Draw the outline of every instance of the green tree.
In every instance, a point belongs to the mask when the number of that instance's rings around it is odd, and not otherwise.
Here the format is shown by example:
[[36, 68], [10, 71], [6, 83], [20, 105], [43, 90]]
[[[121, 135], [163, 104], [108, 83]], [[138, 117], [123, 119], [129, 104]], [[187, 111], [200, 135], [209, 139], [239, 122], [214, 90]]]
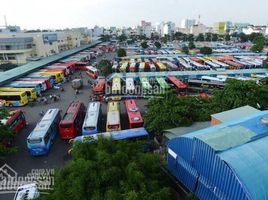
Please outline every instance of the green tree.
[[195, 49], [196, 47], [193, 41], [191, 41], [190, 43], [189, 41], [188, 48], [191, 49]]
[[238, 33], [238, 37], [240, 41], [241, 42], [247, 42], [249, 39], [249, 37], [245, 34], [243, 32], [239, 34]]
[[104, 42], [110, 41], [111, 37], [110, 35], [101, 35], [100, 39], [103, 43]]
[[[16, 147], [11, 147], [6, 144], [10, 143], [14, 138], [14, 136], [9, 126], [1, 124], [0, 125], [0, 158], [1, 160], [5, 159], [7, 155], [8, 155], [15, 152], [16, 151]], [[0, 108], [0, 119], [4, 119], [8, 117], [9, 115], [8, 111], [4, 108]]]
[[160, 49], [161, 47], [161, 43], [157, 41], [154, 43], [154, 44], [157, 49]]
[[263, 66], [264, 68], [268, 68], [268, 58], [263, 61]]
[[219, 39], [219, 38], [218, 34], [212, 34], [212, 41], [218, 41]]
[[251, 52], [252, 51], [257, 53], [262, 51], [264, 47], [264, 45], [260, 43], [256, 43], [258, 44], [254, 44], [251, 48]]
[[144, 49], [148, 48], [148, 45], [146, 41], [144, 41], [141, 43], [141, 47]]
[[120, 41], [118, 42], [122, 42], [127, 40], [127, 36], [125, 34], [121, 34], [117, 39]]
[[98, 65], [98, 70], [99, 68], [102, 75], [103, 76], [107, 76], [112, 73], [112, 65], [110, 61], [108, 60], [101, 60]]
[[187, 39], [187, 41], [193, 42], [194, 40], [194, 35], [192, 34], [188, 34]]
[[125, 49], [119, 48], [117, 51], [117, 56], [120, 57], [125, 57], [126, 56], [126, 52]]
[[117, 200], [134, 200], [138, 199], [159, 200], [167, 200], [171, 199], [171, 192], [169, 187], [169, 183], [165, 174], [161, 169], [161, 158], [155, 154], [143, 152], [142, 142], [116, 141], [100, 139], [94, 143], [85, 143], [75, 144], [72, 152], [73, 160], [66, 164], [63, 168], [56, 172], [55, 183], [54, 188], [49, 195], [44, 195], [39, 199], [48, 200], [63, 200], [67, 199], [78, 200], [82, 199], [89, 200], [95, 199], [98, 200], [106, 199]]
[[203, 55], [208, 55], [212, 54], [212, 48], [208, 47], [203, 47], [201, 48], [200, 49], [200, 53], [205, 54]]
[[226, 34], [224, 39], [226, 40], [224, 41], [230, 41], [231, 39], [230, 35], [228, 34]]
[[201, 33], [197, 36], [196, 41], [200, 41], [201, 42], [205, 40], [204, 36], [205, 35]]
[[189, 48], [187, 46], [183, 46], [182, 48], [182, 52], [186, 54], [189, 54]]
[[212, 41], [212, 33], [205, 33], [205, 41]]

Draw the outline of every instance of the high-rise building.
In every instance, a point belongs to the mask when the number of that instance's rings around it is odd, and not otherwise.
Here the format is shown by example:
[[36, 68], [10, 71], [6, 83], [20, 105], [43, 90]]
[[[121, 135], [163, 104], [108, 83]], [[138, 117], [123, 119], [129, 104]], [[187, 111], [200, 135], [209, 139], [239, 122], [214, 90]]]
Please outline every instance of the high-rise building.
[[181, 22], [181, 28], [185, 29], [189, 29], [196, 24], [196, 20], [194, 19], [183, 19]]
[[141, 25], [142, 27], [146, 27], [150, 26], [151, 27], [152, 26], [151, 22], [147, 22], [143, 20], [141, 21]]
[[206, 33], [207, 29], [208, 28], [204, 25], [200, 23], [198, 24], [197, 24], [191, 27], [190, 29], [190, 33], [196, 36], [200, 34], [202, 34]]
[[175, 31], [175, 23], [174, 23], [170, 21], [168, 22], [163, 23], [161, 35], [163, 36], [166, 35], [172, 35]]

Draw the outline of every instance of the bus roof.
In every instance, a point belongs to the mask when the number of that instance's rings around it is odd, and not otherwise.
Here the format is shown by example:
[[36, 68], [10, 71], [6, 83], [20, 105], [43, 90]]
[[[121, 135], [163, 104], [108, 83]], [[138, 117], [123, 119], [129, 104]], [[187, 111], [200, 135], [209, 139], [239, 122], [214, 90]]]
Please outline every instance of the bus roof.
[[125, 103], [126, 107], [129, 120], [132, 123], [142, 123], [143, 121], [143, 119], [139, 110], [137, 106], [136, 107], [136, 103], [135, 100], [126, 100]]
[[88, 107], [87, 111], [83, 125], [83, 127], [93, 127], [97, 126], [99, 116], [100, 108], [100, 102], [90, 102], [88, 105]]
[[18, 91], [16, 92], [17, 91], [13, 92], [6, 91], [8, 92], [2, 91], [0, 91], [0, 96], [5, 95], [11, 96], [20, 95], [26, 92], [24, 91]]
[[36, 126], [33, 131], [32, 131], [28, 137], [28, 139], [40, 138], [44, 137], [48, 130], [51, 124], [54, 120], [60, 111], [59, 109], [49, 109], [38, 124]]
[[164, 78], [160, 77], [156, 77], [156, 80], [162, 89], [169, 89], [170, 87], [167, 83]]
[[120, 114], [118, 110], [116, 111], [109, 111], [107, 114], [107, 124], [110, 125], [116, 125], [120, 123]]
[[64, 116], [63, 117], [61, 122], [60, 122], [61, 124], [66, 122], [70, 122], [74, 120], [76, 117], [79, 111], [79, 110], [83, 103], [80, 101], [73, 101], [69, 106]]

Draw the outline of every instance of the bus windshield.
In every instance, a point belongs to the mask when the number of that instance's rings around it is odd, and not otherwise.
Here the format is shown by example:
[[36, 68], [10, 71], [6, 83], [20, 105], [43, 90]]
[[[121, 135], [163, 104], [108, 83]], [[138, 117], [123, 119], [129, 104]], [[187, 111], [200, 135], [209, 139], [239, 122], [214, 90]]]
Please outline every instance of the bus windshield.
[[42, 138], [38, 138], [36, 139], [28, 139], [28, 143], [33, 144], [37, 144], [42, 142]]

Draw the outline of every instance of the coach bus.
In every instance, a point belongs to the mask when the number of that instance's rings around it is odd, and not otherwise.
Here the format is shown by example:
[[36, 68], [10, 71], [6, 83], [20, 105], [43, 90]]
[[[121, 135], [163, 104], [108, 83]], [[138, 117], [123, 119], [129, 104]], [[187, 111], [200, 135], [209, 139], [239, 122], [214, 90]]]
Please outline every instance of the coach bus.
[[156, 80], [159, 85], [161, 89], [165, 90], [170, 89], [170, 85], [166, 82], [164, 78], [160, 77], [156, 77]]
[[107, 115], [106, 130], [108, 132], [112, 131], [116, 131], [121, 130], [120, 114], [119, 107], [119, 103], [113, 101], [108, 103], [107, 111]]
[[36, 156], [48, 154], [48, 153], [51, 148], [56, 136], [58, 133], [58, 127], [61, 117], [60, 113], [60, 109], [49, 109], [45, 114], [41, 120], [36, 126], [32, 132], [31, 132], [27, 138], [27, 147], [29, 152], [32, 156]]
[[140, 128], [130, 129], [117, 131], [100, 133], [92, 135], [89, 135], [79, 136], [74, 139], [69, 142], [73, 142], [74, 146], [75, 144], [76, 143], [92, 143], [96, 141], [100, 138], [103, 138], [117, 141], [118, 140], [137, 141], [146, 141], [146, 143], [149, 139], [149, 133], [145, 130], [146, 129], [142, 127]]
[[63, 80], [63, 78], [60, 72], [53, 71], [55, 72], [51, 71], [45, 71], [47, 72], [41, 71], [37, 71], [39, 72], [35, 72], [38, 74], [43, 75], [54, 75], [55, 77], [55, 82], [58, 83], [62, 82]]
[[57, 72], [55, 73], [60, 73], [61, 78], [63, 79], [65, 75], [64, 69], [40, 69], [39, 72], [55, 72], [53, 73]]
[[202, 88], [216, 88], [223, 89], [225, 85], [223, 82], [215, 81], [207, 81], [203, 80], [189, 79], [188, 82], [189, 87]]
[[166, 66], [162, 63], [161, 62], [157, 62], [156, 64], [158, 68], [158, 71], [165, 71], [166, 70]]
[[133, 99], [129, 100], [125, 100], [125, 105], [128, 117], [129, 128], [132, 129], [132, 128], [136, 128], [143, 127], [143, 119], [140, 112], [138, 106], [137, 108], [135, 100], [131, 100]]
[[23, 83], [28, 84], [26, 83], [32, 84], [33, 83], [40, 84], [41, 88], [41, 92], [42, 90], [43, 92], [47, 90], [48, 89], [46, 84], [44, 80], [36, 80], [38, 81], [34, 80], [17, 80], [11, 83]]
[[92, 90], [94, 95], [104, 95], [105, 93], [105, 86], [106, 82], [105, 78], [99, 78], [97, 81], [97, 83], [93, 85], [93, 89]]
[[19, 110], [13, 110], [9, 112], [9, 116], [7, 118], [3, 119], [0, 120], [0, 123], [4, 125], [8, 125], [10, 127], [13, 134], [17, 134], [26, 126], [27, 122], [24, 114], [22, 110], [18, 109]]
[[139, 65], [139, 72], [144, 72], [145, 70], [145, 62], [141, 62]]
[[101, 116], [101, 106], [100, 102], [90, 102], [88, 105], [88, 106], [85, 118], [83, 123], [82, 130], [82, 134], [85, 135], [90, 135], [98, 133], [100, 128]]
[[66, 76], [70, 74], [71, 72], [71, 71], [70, 67], [64, 66], [54, 65], [50, 65], [52, 66], [47, 66], [44, 68], [42, 69], [50, 69], [54, 70], [52, 69], [57, 70], [64, 70], [64, 75]]
[[120, 69], [119, 67], [120, 72], [126, 72], [127, 71], [128, 63], [129, 62], [123, 62], [120, 67]]
[[5, 106], [12, 107], [16, 107], [25, 106], [28, 102], [28, 100], [26, 92], [18, 91], [20, 92], [0, 92], [0, 100], [3, 100], [5, 102]]
[[186, 92], [187, 86], [187, 85], [178, 79], [174, 76], [168, 76], [167, 79], [167, 81], [173, 85], [174, 85], [174, 86], [178, 93], [179, 92]]
[[35, 101], [37, 98], [37, 94], [34, 88], [21, 88], [5, 87], [0, 87], [0, 91], [3, 92], [26, 92], [26, 94], [29, 102], [30, 101]]
[[90, 77], [94, 79], [96, 79], [98, 77], [99, 73], [99, 70], [98, 72], [97, 68], [90, 66], [86, 66], [86, 74]]
[[54, 86], [56, 84], [56, 80], [54, 79], [56, 79], [54, 75], [43, 75], [36, 73], [32, 73], [28, 75], [27, 74], [26, 78], [38, 78], [39, 79], [48, 78], [51, 85]]
[[149, 65], [150, 69], [151, 72], [155, 72], [156, 71], [156, 67], [154, 63], [150, 63]]
[[126, 78], [126, 93], [129, 94], [133, 94], [135, 91], [135, 86], [133, 78]]
[[17, 81], [24, 81], [37, 82], [41, 82], [43, 86], [45, 83], [46, 90], [49, 89], [53, 88], [52, 87], [51, 83], [50, 82], [49, 78], [34, 78], [25, 77], [17, 79]]
[[28, 83], [18, 82], [20, 83], [16, 82], [11, 82], [11, 83], [4, 85], [4, 87], [8, 87], [19, 88], [34, 88], [37, 93], [37, 95], [40, 95], [42, 90], [41, 88], [41, 84], [39, 83]]
[[129, 70], [129, 72], [135, 72], [136, 70], [136, 64], [137, 63], [134, 62], [130, 63]]
[[73, 138], [81, 133], [83, 122], [85, 115], [85, 107], [83, 103], [79, 101], [75, 101], [71, 103], [63, 117], [59, 124], [59, 129], [60, 135], [62, 139], [69, 139]]
[[120, 94], [121, 92], [121, 81], [120, 77], [114, 77], [112, 80], [112, 94]]
[[151, 90], [152, 88], [151, 84], [149, 82], [148, 78], [144, 77], [140, 77], [140, 81], [143, 89], [147, 91]]

